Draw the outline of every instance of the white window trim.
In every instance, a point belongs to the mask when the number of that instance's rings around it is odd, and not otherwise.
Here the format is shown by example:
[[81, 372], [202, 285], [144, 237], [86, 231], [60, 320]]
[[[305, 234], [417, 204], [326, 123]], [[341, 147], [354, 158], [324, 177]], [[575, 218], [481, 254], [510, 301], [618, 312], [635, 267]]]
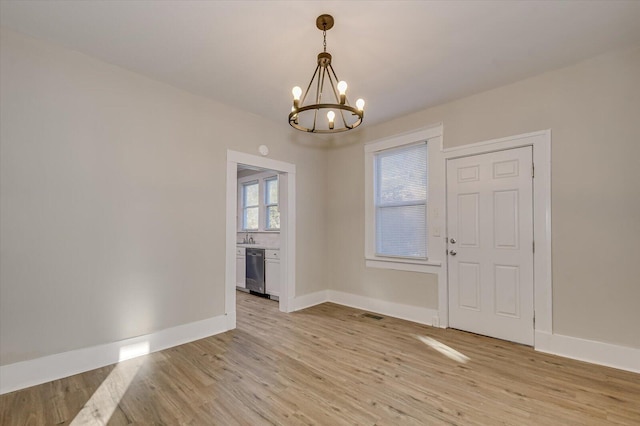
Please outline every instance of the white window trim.
[[[279, 233], [281, 229], [267, 229], [266, 226], [265, 181], [274, 178], [278, 178], [278, 174], [274, 174], [272, 170], [251, 175], [237, 179], [237, 232], [260, 233]], [[242, 215], [244, 213], [243, 196], [243, 188], [246, 183], [258, 182], [259, 193], [258, 216], [258, 229], [244, 229], [244, 219]], [[279, 202], [280, 200], [280, 187], [279, 189]]]
[[[367, 267], [382, 268], [427, 273], [440, 273], [444, 251], [444, 246], [442, 242], [443, 216], [437, 208], [430, 207], [440, 205], [441, 191], [432, 184], [432, 174], [440, 169], [432, 159], [432, 153], [436, 154], [435, 158], [439, 158], [442, 134], [442, 125], [435, 126], [370, 142], [364, 145], [365, 159], [365, 262]], [[381, 151], [424, 142], [427, 142], [428, 156], [428, 221], [429, 234], [428, 239], [428, 259], [422, 260], [411, 258], [376, 256], [375, 239], [374, 168], [375, 154]]]

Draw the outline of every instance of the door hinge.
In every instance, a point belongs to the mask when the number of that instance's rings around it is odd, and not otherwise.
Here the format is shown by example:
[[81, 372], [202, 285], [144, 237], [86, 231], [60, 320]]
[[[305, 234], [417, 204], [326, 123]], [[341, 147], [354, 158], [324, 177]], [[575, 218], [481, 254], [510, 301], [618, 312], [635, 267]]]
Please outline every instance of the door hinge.
[[535, 167], [534, 163], [532, 163], [531, 172], [531, 177], [534, 178], [535, 176]]
[[533, 323], [535, 329], [535, 317], [536, 319], [535, 315], [535, 311], [534, 310], [533, 317]]

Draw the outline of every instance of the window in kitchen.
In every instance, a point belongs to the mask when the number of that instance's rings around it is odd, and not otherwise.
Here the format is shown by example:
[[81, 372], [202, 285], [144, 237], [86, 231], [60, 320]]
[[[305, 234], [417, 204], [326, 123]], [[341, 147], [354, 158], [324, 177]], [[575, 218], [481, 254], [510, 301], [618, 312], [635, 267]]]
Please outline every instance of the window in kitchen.
[[280, 216], [278, 204], [278, 178], [276, 176], [264, 180], [265, 186], [265, 217], [266, 219], [265, 230], [280, 230]]
[[249, 231], [254, 232], [272, 232], [276, 233], [280, 231], [279, 176], [272, 171], [266, 171], [262, 172], [256, 172], [238, 178], [238, 196], [237, 200], [238, 208], [238, 215], [237, 228], [239, 232]]
[[252, 181], [242, 185], [242, 203], [243, 207], [242, 230], [258, 230], [259, 226], [259, 181]]

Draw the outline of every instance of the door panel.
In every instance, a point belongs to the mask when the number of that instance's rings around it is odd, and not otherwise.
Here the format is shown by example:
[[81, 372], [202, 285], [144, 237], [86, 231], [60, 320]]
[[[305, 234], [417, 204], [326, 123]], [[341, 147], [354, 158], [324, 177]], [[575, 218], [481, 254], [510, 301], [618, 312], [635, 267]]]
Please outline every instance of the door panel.
[[518, 190], [509, 190], [507, 191], [493, 191], [493, 198], [494, 204], [493, 213], [494, 247], [505, 249], [517, 249], [519, 244], [518, 238], [519, 224], [518, 210], [519, 200], [519, 195]]
[[470, 166], [468, 167], [463, 167], [459, 168], [457, 174], [459, 183], [471, 182], [479, 180], [479, 170], [478, 166]]
[[459, 245], [465, 247], [478, 247], [479, 237], [479, 193], [473, 193], [471, 194], [458, 194], [458, 228], [459, 230], [458, 235]]
[[447, 199], [449, 295], [449, 321], [451, 327], [526, 344], [533, 345], [533, 236], [532, 147], [524, 147], [509, 150], [449, 160], [447, 164]]
[[479, 296], [480, 292], [479, 286], [480, 282], [479, 269], [479, 265], [474, 263], [462, 262], [459, 265], [460, 276], [459, 283], [459, 304], [460, 308], [476, 310], [476, 311], [480, 309]]
[[519, 318], [519, 272], [519, 268], [514, 266], [500, 265], [495, 265], [494, 269], [495, 283], [495, 296], [496, 300], [495, 307], [495, 313], [499, 315], [507, 315], [515, 318]]

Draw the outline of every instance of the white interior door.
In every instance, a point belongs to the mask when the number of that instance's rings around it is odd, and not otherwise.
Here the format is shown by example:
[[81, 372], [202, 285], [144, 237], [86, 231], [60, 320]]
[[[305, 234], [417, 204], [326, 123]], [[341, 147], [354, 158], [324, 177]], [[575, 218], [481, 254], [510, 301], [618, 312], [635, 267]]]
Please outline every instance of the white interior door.
[[448, 160], [447, 165], [447, 202], [449, 305], [449, 323], [451, 327], [529, 345], [534, 343], [533, 233], [532, 146]]

